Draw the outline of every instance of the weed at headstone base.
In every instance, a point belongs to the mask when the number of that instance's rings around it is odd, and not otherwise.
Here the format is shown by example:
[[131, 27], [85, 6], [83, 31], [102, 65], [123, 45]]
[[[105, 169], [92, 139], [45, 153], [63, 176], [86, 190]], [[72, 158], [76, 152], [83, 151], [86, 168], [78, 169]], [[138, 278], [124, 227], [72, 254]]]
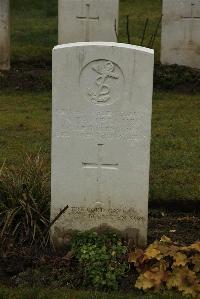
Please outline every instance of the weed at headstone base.
[[78, 233], [72, 241], [72, 249], [78, 261], [82, 265], [82, 269], [84, 274], [84, 285], [90, 285], [95, 288], [106, 289], [111, 289], [115, 290], [118, 288], [119, 282], [121, 278], [125, 277], [129, 270], [129, 266], [127, 260], [127, 247], [116, 234], [110, 233], [108, 232], [104, 234], [98, 234], [95, 232], [86, 232], [82, 233]]

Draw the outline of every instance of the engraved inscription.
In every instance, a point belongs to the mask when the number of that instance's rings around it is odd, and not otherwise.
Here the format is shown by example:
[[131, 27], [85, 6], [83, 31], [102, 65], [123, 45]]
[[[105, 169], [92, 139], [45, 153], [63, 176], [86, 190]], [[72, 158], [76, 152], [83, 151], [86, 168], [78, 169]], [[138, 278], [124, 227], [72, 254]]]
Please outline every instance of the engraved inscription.
[[125, 209], [127, 208], [121, 209], [123, 208], [107, 208], [109, 209], [103, 208], [98, 208], [78, 207], [72, 207], [69, 209], [69, 213], [73, 218], [74, 219], [78, 218], [78, 219], [86, 217], [87, 219], [91, 219], [104, 221], [109, 220], [107, 221], [117, 220], [123, 222], [131, 221], [134, 222], [140, 222], [144, 223], [145, 221], [145, 217], [141, 215], [133, 208]]
[[144, 124], [145, 115], [141, 113], [133, 112], [116, 112], [114, 113], [110, 111], [100, 112], [95, 113], [95, 112], [88, 113], [86, 112], [66, 112], [62, 110], [57, 110], [55, 118], [57, 122], [55, 135], [59, 138], [70, 138], [71, 135], [87, 139], [99, 138], [107, 140], [117, 139], [118, 140], [129, 141], [144, 137], [148, 135], [148, 131], [144, 136], [139, 136], [138, 132], [143, 128]]
[[84, 67], [80, 75], [80, 80], [81, 90], [87, 100], [94, 104], [99, 105], [107, 105], [111, 104], [120, 99], [120, 94], [121, 96], [123, 92], [124, 82], [123, 74], [121, 70], [118, 65], [111, 61], [107, 60], [97, 60], [93, 61]]

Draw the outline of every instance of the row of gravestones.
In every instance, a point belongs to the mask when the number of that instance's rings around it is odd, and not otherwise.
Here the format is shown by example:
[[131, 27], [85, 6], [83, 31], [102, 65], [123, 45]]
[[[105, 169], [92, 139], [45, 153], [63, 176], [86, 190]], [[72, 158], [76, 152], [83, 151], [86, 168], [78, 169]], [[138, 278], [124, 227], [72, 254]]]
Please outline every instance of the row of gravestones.
[[[184, 65], [195, 68], [200, 68], [200, 0], [163, 0], [163, 15], [162, 28], [161, 51], [161, 62], [164, 64], [173, 64]], [[117, 30], [118, 26], [118, 12], [119, 0], [59, 0], [59, 44], [81, 41], [116, 41]], [[0, 69], [5, 70], [10, 68], [10, 50], [9, 5], [9, 0], [0, 0]]]

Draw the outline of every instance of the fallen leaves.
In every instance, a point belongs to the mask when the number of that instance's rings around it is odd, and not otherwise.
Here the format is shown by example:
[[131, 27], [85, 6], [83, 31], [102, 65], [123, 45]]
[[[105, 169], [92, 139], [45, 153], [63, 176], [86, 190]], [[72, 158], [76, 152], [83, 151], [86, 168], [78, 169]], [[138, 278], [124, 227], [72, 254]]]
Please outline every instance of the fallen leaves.
[[179, 246], [176, 243], [172, 242], [170, 238], [163, 236], [160, 241], [156, 241], [147, 247], [146, 250], [137, 249], [129, 255], [129, 262], [133, 263], [139, 274], [138, 278], [135, 285], [136, 288], [146, 291], [150, 289], [157, 291], [164, 287], [170, 290], [173, 289], [177, 289], [185, 295], [190, 295], [196, 298], [200, 298], [200, 241], [189, 246]]
[[187, 263], [188, 262], [187, 257], [186, 255], [180, 252], [177, 252], [174, 256], [174, 261], [173, 266], [185, 266]]

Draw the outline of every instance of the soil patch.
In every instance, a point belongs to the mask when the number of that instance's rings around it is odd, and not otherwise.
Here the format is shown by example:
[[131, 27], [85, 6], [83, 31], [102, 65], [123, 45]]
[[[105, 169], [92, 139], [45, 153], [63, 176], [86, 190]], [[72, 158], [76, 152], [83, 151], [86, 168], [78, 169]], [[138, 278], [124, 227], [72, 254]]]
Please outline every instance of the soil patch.
[[42, 91], [51, 91], [52, 82], [51, 75], [51, 61], [22, 61], [18, 62], [14, 62], [10, 71], [0, 72], [0, 90], [5, 89], [21, 91], [29, 91], [33, 92]]
[[188, 244], [193, 243], [200, 240], [200, 214], [188, 213], [181, 213], [165, 211], [157, 210], [150, 210], [149, 216], [148, 237], [148, 243], [152, 243], [156, 239], [160, 239], [164, 235], [168, 236], [174, 241], [178, 242], [182, 244]]
[[[8, 72], [0, 72], [0, 89], [11, 89], [25, 91], [51, 91], [51, 87], [52, 83], [51, 78], [51, 60], [32, 60], [28, 61], [16, 61], [12, 62], [12, 69]], [[166, 66], [158, 64], [159, 65], [155, 65], [154, 74], [154, 89], [158, 90], [179, 91], [187, 93], [200, 93], [200, 71], [186, 67], [179, 66], [175, 65], [171, 66]]]
[[175, 65], [170, 66], [158, 64], [159, 65], [155, 65], [154, 72], [154, 88], [158, 90], [180, 91], [186, 93], [199, 93], [200, 91], [200, 71], [196, 69], [192, 69], [187, 67]]

